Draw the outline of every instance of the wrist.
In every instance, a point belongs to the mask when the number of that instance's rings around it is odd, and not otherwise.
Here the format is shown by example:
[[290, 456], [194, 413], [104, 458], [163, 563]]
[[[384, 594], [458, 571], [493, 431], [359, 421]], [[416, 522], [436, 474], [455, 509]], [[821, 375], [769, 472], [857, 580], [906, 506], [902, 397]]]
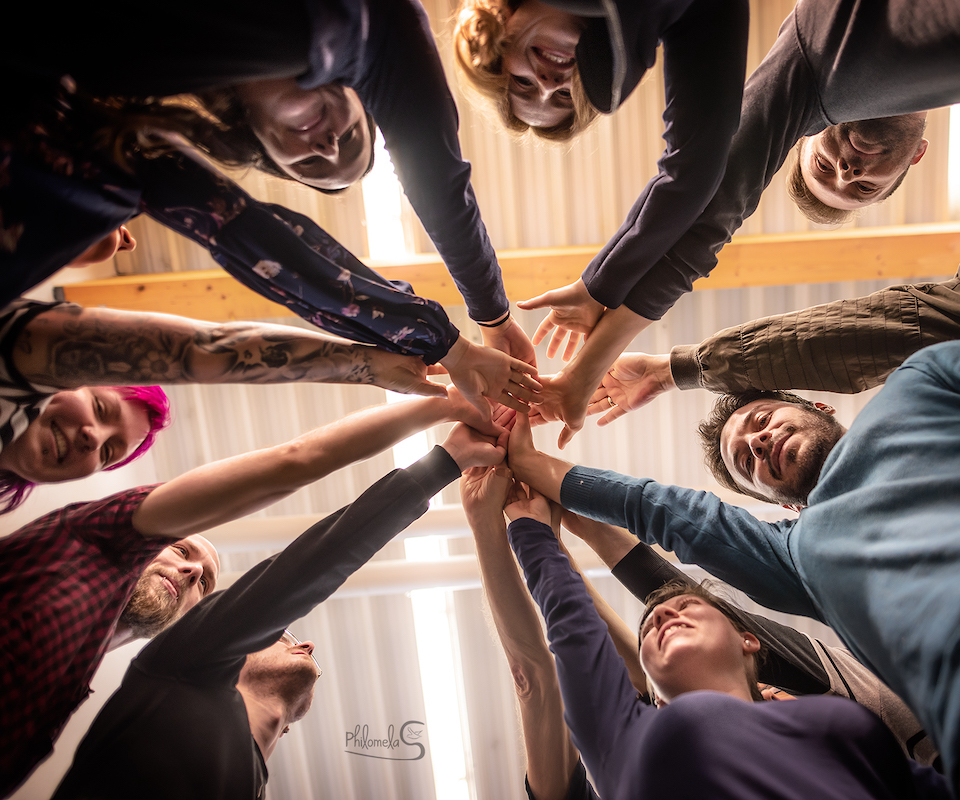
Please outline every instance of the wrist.
[[461, 333], [445, 355], [439, 362], [448, 372], [456, 368], [459, 363], [469, 351], [472, 345]]
[[477, 321], [477, 325], [481, 327], [482, 330], [495, 329], [506, 325], [511, 319], [510, 311], [508, 310], [505, 314], [491, 321]]
[[502, 508], [490, 508], [485, 506], [477, 509], [470, 509], [464, 508], [466, 519], [475, 537], [487, 537], [502, 534], [506, 528]]
[[530, 477], [536, 474], [538, 467], [538, 462], [543, 461], [543, 454], [535, 449], [529, 451], [509, 452], [508, 456], [509, 466], [515, 478], [526, 484], [530, 485]]
[[657, 373], [661, 384], [665, 390], [671, 390], [676, 388], [676, 383], [673, 374], [671, 364], [671, 356], [668, 354], [658, 356]]

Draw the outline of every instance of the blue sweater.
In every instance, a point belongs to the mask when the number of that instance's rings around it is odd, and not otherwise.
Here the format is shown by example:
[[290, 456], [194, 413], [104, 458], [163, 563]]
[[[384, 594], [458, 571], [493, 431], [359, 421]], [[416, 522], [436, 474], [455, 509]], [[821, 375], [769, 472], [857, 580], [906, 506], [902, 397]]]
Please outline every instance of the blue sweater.
[[960, 738], [960, 583], [957, 579], [960, 551], [957, 522], [960, 517], [960, 342], [947, 342], [923, 349], [908, 359], [862, 412], [828, 457], [808, 507], [797, 520], [765, 523], [709, 494], [577, 466], [566, 475], [560, 496], [565, 508], [628, 528], [649, 544], [658, 543], [687, 563], [696, 563], [770, 608], [820, 619], [833, 627], [857, 658], [886, 682], [912, 708], [940, 750], [950, 782], [957, 790]]

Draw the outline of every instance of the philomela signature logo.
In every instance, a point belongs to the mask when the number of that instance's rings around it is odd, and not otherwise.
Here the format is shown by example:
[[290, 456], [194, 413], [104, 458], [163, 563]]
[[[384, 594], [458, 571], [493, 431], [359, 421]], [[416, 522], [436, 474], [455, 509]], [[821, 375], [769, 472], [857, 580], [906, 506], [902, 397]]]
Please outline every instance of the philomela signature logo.
[[[423, 722], [410, 720], [403, 723], [396, 735], [394, 725], [389, 725], [386, 738], [370, 738], [369, 726], [358, 724], [352, 732], [346, 732], [346, 753], [361, 756], [386, 760], [407, 761], [419, 760], [425, 757], [426, 750], [423, 744], [419, 741], [425, 731]], [[405, 746], [415, 748], [417, 755], [401, 755], [411, 751], [400, 748]], [[363, 751], [380, 751], [378, 752], [361, 752]]]

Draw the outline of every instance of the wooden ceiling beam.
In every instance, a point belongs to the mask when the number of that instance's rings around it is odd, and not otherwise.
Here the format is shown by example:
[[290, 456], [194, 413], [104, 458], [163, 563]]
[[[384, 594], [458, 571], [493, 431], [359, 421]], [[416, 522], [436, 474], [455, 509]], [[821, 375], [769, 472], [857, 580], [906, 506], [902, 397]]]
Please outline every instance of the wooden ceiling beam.
[[[696, 281], [694, 290], [881, 279], [894, 281], [953, 274], [960, 261], [960, 223], [945, 223], [780, 235], [738, 236], [720, 252], [718, 265], [709, 277]], [[251, 291], [220, 269], [126, 276], [64, 285], [58, 293], [65, 299], [86, 306], [102, 306], [120, 309], [172, 313], [209, 321], [248, 320], [289, 316], [291, 312]], [[599, 246], [500, 251], [498, 255], [508, 296], [515, 301], [575, 282]], [[408, 280], [420, 295], [450, 306], [463, 304], [455, 285], [438, 257], [425, 255], [387, 263], [371, 260], [367, 263], [387, 278]]]

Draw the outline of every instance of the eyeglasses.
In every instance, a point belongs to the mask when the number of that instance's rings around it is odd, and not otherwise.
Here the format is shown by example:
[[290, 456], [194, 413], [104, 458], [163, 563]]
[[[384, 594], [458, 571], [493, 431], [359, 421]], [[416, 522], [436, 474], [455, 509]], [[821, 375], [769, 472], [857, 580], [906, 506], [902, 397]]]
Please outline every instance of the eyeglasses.
[[[293, 634], [288, 630], [285, 629], [279, 640], [281, 642], [289, 646], [302, 646], [303, 643]], [[316, 667], [318, 680], [322, 673], [322, 669], [311, 651], [310, 656]]]

